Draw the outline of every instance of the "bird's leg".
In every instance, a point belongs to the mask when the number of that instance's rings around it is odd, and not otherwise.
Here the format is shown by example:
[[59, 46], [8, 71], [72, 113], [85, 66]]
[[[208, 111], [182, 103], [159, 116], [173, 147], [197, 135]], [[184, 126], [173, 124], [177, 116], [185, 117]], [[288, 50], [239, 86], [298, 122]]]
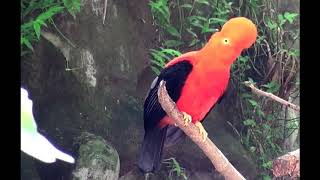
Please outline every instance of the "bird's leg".
[[203, 143], [205, 141], [208, 135], [208, 134], [201, 123], [202, 122], [197, 121], [195, 124], [195, 126], [197, 126], [199, 130], [200, 135], [202, 135], [203, 139]]
[[184, 112], [182, 112], [183, 115], [184, 125], [185, 126], [189, 125], [188, 124], [192, 122], [192, 117], [188, 114]]

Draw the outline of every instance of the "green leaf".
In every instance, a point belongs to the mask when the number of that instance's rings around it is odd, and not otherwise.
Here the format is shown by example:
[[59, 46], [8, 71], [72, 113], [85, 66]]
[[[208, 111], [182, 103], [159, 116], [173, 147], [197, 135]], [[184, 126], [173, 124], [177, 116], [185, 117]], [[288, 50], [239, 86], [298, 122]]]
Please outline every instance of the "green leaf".
[[190, 4], [184, 4], [179, 7], [184, 8], [191, 9], [192, 7], [192, 5]]
[[170, 34], [173, 36], [180, 38], [181, 38], [181, 36], [179, 32], [178, 32], [176, 28], [170, 25], [166, 27], [165, 30]]
[[33, 27], [35, 32], [38, 39], [40, 39], [40, 26], [38, 22], [37, 24], [36, 20], [33, 24]]
[[264, 123], [263, 126], [264, 129], [266, 130], [270, 130], [271, 128], [268, 124]]
[[252, 119], [245, 119], [247, 120], [243, 121], [243, 124], [246, 126], [253, 126], [251, 127], [256, 126], [256, 122]]
[[263, 180], [272, 180], [272, 178], [268, 175], [264, 175], [263, 178]]
[[203, 17], [199, 16], [191, 16], [187, 18], [188, 21], [192, 26], [201, 28], [202, 30], [203, 26], [202, 21], [205, 22], [207, 21], [207, 19]]
[[200, 16], [193, 16], [193, 18], [200, 21], [206, 22], [209, 20], [207, 18]]
[[210, 32], [210, 33], [215, 32], [216, 32], [216, 29], [210, 28], [209, 26], [209, 22], [205, 22], [202, 28], [201, 34], [202, 32], [202, 34]]
[[209, 18], [209, 23], [212, 24], [218, 24], [223, 23], [224, 24], [227, 20], [228, 19], [216, 18]]
[[182, 53], [178, 51], [173, 49], [162, 49], [161, 52], [169, 54], [174, 57], [180, 56], [181, 54]]
[[150, 51], [154, 52], [155, 53], [160, 56], [162, 56], [160, 57], [167, 61], [171, 59], [172, 58], [168, 56], [163, 52], [161, 51], [163, 50], [157, 50], [151, 49]]
[[263, 35], [262, 36], [258, 36], [257, 40], [256, 41], [259, 45], [266, 37]]
[[257, 113], [260, 117], [264, 118], [265, 116], [264, 112], [259, 108], [258, 110], [257, 108]]
[[201, 21], [194, 21], [189, 24], [194, 25], [192, 26], [197, 27], [201, 29], [203, 28], [203, 25], [199, 22]]
[[150, 8], [151, 6], [151, 10], [152, 14], [155, 18], [156, 23], [160, 26], [164, 28], [168, 25], [170, 24], [170, 12], [167, 4], [167, 0], [160, 0], [156, 1], [150, 1], [149, 4]]
[[64, 5], [72, 16], [75, 18], [76, 12], [77, 14], [80, 10], [81, 3], [80, 0], [63, 0], [63, 3]]
[[45, 25], [43, 26], [47, 27], [47, 24], [41, 19], [37, 19], [36, 22], [37, 23], [40, 25]]
[[164, 60], [159, 59], [157, 59], [162, 57], [155, 55], [153, 55], [154, 59], [152, 59], [152, 63], [162, 68], [165, 66]]
[[39, 3], [36, 2], [36, 0], [32, 0], [27, 4], [29, 4], [27, 8], [22, 10], [22, 16], [24, 17], [36, 9], [39, 8]]
[[277, 26], [277, 24], [272, 21], [272, 20], [268, 18], [266, 19], [267, 23], [266, 21], [267, 24], [266, 24], [269, 29], [272, 30], [276, 28]]
[[153, 58], [152, 59], [152, 63], [153, 63], [159, 66], [160, 67], [164, 67], [166, 59], [162, 56], [165, 56], [164, 54], [162, 55], [161, 52], [157, 51], [154, 52], [150, 52], [150, 54], [151, 54]]
[[284, 18], [288, 20], [290, 24], [293, 23], [293, 22], [296, 18], [298, 15], [297, 13], [293, 13], [285, 12], [284, 14]]
[[242, 93], [241, 96], [243, 98], [252, 98], [252, 94], [244, 93]]
[[256, 151], [256, 147], [252, 146], [250, 148], [250, 152], [255, 152]]
[[176, 40], [166, 40], [164, 43], [165, 46], [168, 47], [175, 47], [179, 46], [183, 44], [183, 42]]
[[249, 61], [249, 57], [247, 56], [239, 56], [238, 60], [241, 64], [245, 64]]
[[151, 69], [156, 73], [154, 74], [159, 75], [160, 74], [160, 70], [157, 68], [153, 66], [151, 66]]
[[288, 55], [295, 57], [299, 57], [300, 55], [300, 51], [296, 49], [291, 49], [288, 53]]
[[268, 122], [269, 121], [273, 120], [273, 115], [272, 114], [268, 114], [266, 118]]
[[286, 21], [286, 20], [282, 14], [279, 14], [278, 16], [278, 20], [280, 24], [281, 27]]
[[57, 5], [55, 6], [53, 6], [48, 9], [48, 10], [43, 13], [42, 13], [38, 16], [36, 21], [44, 21], [48, 20], [48, 19], [53, 17], [54, 15], [63, 11], [64, 7]]
[[189, 44], [188, 46], [191, 47], [195, 45], [199, 42], [201, 41], [197, 39], [193, 39]]
[[211, 4], [207, 1], [209, 0], [196, 0], [196, 2], [200, 4], [204, 4], [209, 6]]
[[33, 51], [34, 51], [34, 50], [29, 40], [23, 37], [21, 37], [21, 44], [23, 44], [27, 46], [27, 47]]
[[21, 25], [21, 31], [24, 32], [29, 31], [33, 31], [33, 25], [34, 21], [32, 20], [28, 22]]
[[267, 162], [262, 164], [262, 168], [263, 167], [267, 169], [271, 169], [272, 167], [272, 161], [267, 161]]
[[255, 101], [251, 99], [248, 99], [248, 102], [254, 107], [258, 106], [258, 103]]
[[192, 31], [190, 27], [189, 29], [188, 27], [187, 32], [190, 33], [193, 37], [198, 38], [197, 34]]
[[275, 81], [272, 81], [264, 85], [260, 85], [267, 88], [267, 90], [266, 91], [270, 93], [274, 93], [279, 91], [280, 87], [281, 87], [280, 84]]

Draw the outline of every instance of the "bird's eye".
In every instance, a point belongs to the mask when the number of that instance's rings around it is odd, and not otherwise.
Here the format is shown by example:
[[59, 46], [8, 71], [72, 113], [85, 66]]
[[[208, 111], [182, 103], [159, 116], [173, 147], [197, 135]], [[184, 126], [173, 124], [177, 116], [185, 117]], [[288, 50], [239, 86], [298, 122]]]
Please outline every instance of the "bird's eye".
[[223, 43], [225, 44], [229, 44], [230, 42], [228, 38], [224, 38], [226, 39], [223, 39]]

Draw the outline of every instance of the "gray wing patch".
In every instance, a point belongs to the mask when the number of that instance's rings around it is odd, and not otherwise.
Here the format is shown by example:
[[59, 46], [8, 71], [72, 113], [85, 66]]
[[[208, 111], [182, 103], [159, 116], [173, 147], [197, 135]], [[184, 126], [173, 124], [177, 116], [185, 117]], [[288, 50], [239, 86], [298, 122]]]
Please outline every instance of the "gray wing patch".
[[158, 75], [153, 81], [151, 84], [150, 89], [153, 89], [155, 86], [157, 82], [158, 79]]
[[151, 89], [155, 88], [156, 85], [158, 80], [158, 75], [153, 81], [151, 84], [150, 88], [148, 92], [145, 97], [145, 101], [148, 96], [148, 94], [149, 94]]

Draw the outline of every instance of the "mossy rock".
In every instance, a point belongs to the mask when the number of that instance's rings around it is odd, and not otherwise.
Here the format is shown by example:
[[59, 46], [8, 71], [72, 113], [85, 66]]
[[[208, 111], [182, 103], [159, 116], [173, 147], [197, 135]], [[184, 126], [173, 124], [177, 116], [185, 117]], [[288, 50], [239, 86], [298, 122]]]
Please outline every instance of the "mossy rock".
[[120, 163], [119, 156], [117, 152], [110, 143], [106, 142], [102, 137], [98, 136], [85, 132], [76, 140], [79, 145], [79, 155], [76, 163], [76, 167], [73, 173], [73, 180], [107, 180], [105, 179], [112, 180], [118, 180], [120, 167]]

